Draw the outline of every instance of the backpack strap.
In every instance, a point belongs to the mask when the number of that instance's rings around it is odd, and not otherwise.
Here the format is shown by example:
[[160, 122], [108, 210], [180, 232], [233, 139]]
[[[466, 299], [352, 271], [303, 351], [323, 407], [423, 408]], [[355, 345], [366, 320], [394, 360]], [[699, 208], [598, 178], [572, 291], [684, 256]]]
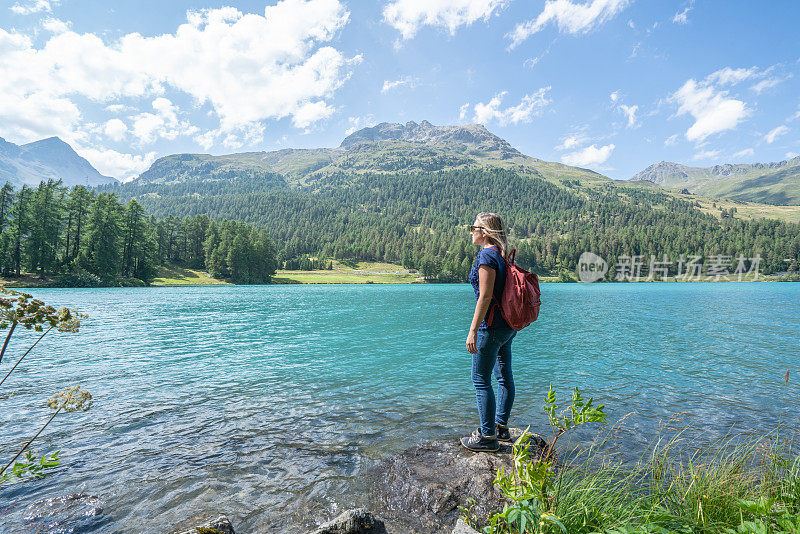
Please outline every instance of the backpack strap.
[[[491, 327], [493, 323], [494, 313], [496, 308], [500, 306], [500, 305], [493, 291], [492, 302], [490, 306], [488, 315], [486, 319], [486, 323], [488, 327]], [[490, 245], [490, 248], [494, 248], [506, 262], [508, 266], [508, 260], [503, 257], [502, 253], [499, 248], [494, 245]]]

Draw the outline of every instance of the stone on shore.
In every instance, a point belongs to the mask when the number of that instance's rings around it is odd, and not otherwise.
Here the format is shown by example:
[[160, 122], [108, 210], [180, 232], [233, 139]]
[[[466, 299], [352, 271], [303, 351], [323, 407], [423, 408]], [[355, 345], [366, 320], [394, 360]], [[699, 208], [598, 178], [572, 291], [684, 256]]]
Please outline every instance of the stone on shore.
[[478, 531], [471, 527], [460, 518], [459, 518], [454, 528], [450, 534], [480, 534]]
[[375, 517], [367, 510], [359, 508], [345, 511], [332, 520], [322, 525], [311, 534], [386, 534], [386, 530], [383, 521]]
[[182, 522], [171, 530], [171, 534], [234, 534], [234, 530], [232, 525], [226, 516], [222, 515], [211, 517], [207, 516], [197, 516], [189, 519]]
[[[472, 514], [480, 518], [486, 518], [492, 512], [502, 509], [503, 501], [493, 482], [500, 466], [507, 472], [512, 468], [511, 444], [501, 444], [501, 450], [495, 453], [472, 452], [462, 447], [457, 438], [426, 443], [409, 449], [382, 462], [370, 471], [369, 475], [373, 482], [371, 497], [373, 509], [381, 510], [381, 516], [394, 531], [396, 526], [403, 526], [404, 532], [449, 533], [461, 514], [459, 507], [470, 509]], [[534, 434], [531, 440], [532, 458], [538, 458], [543, 452], [547, 442], [541, 436]], [[522, 429], [511, 429], [513, 440], [522, 434]]]

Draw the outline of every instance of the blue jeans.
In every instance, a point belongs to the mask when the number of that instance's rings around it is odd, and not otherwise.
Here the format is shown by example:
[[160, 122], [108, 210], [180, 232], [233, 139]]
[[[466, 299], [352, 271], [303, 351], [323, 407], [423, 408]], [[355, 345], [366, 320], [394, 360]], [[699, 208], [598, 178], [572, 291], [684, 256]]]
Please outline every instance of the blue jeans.
[[[472, 355], [472, 380], [476, 389], [478, 410], [481, 423], [481, 434], [486, 435], [495, 435], [495, 423], [507, 425], [514, 399], [515, 391], [511, 362], [511, 343], [517, 332], [510, 328], [490, 328], [483, 330], [478, 330], [476, 343], [477, 353]], [[491, 381], [493, 371], [498, 383], [499, 400], [497, 404]]]

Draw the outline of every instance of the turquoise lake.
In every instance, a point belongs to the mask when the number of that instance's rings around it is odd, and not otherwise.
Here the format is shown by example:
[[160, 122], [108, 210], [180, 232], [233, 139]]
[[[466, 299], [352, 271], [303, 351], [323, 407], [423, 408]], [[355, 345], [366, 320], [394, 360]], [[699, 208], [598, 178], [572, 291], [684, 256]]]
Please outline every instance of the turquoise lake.
[[[62, 465], [44, 479], [0, 487], [0, 532], [75, 532], [166, 531], [173, 524], [198, 513], [226, 512], [240, 532], [304, 532], [305, 526], [363, 502], [363, 473], [382, 458], [424, 441], [471, 432], [478, 423], [465, 339], [475, 300], [470, 285], [227, 286], [218, 287], [30, 290], [48, 304], [75, 307], [89, 314], [78, 334], [48, 334], [0, 389], [0, 457], [5, 463], [51, 414], [44, 403], [52, 394], [78, 382], [92, 393], [96, 404], [87, 413], [59, 415], [35, 443], [37, 452], [62, 450]], [[643, 283], [635, 284], [544, 284], [540, 320], [516, 336], [512, 349], [517, 392], [511, 423], [546, 433], [542, 399], [551, 382], [563, 400], [575, 385], [607, 406], [610, 427], [623, 418], [612, 442], [618, 453], [633, 461], [657, 438], [661, 425], [674, 415], [701, 440], [711, 441], [729, 434], [757, 435], [783, 424], [795, 433], [800, 429], [800, 289], [798, 283]], [[0, 368], [3, 376], [35, 336], [26, 330], [15, 336]], [[577, 434], [572, 440], [596, 440], [596, 427]]]

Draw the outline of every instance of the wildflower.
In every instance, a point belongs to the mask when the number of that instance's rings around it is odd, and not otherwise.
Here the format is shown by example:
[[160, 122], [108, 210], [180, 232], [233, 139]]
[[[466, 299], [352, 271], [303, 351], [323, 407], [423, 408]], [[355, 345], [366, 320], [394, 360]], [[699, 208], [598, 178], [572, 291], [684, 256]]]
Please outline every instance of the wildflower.
[[81, 390], [80, 385], [77, 385], [67, 388], [62, 392], [56, 394], [47, 401], [47, 406], [52, 409], [57, 410], [63, 410], [67, 412], [82, 411], [86, 411], [92, 406], [92, 395], [86, 390]]

